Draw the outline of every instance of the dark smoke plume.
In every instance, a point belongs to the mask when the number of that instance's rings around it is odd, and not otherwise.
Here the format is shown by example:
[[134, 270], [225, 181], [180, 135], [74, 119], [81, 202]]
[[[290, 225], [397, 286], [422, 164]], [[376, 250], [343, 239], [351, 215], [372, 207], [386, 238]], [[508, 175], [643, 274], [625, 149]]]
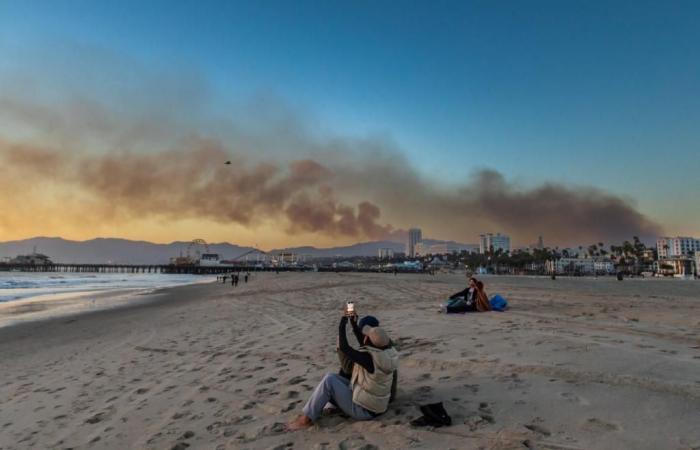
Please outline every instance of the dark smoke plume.
[[[125, 152], [103, 155], [69, 154], [26, 146], [0, 145], [0, 161], [6, 169], [27, 180], [34, 177], [71, 186], [92, 196], [100, 207], [94, 212], [112, 218], [156, 216], [171, 218], [205, 218], [224, 223], [232, 222], [252, 227], [266, 219], [283, 219], [289, 235], [311, 232], [334, 236], [375, 239], [400, 238], [404, 232], [381, 222], [382, 212], [378, 204], [406, 225], [421, 224], [432, 233], [473, 241], [480, 232], [500, 230], [522, 240], [544, 235], [552, 243], [575, 243], [625, 239], [632, 235], [647, 237], [658, 235], [661, 229], [620, 197], [590, 187], [576, 188], [549, 183], [531, 188], [520, 188], [507, 182], [501, 174], [492, 170], [478, 171], [470, 181], [453, 190], [437, 187], [423, 180], [406, 164], [397, 159], [393, 165], [377, 165], [370, 159], [323, 163], [309, 159], [294, 160], [286, 164], [246, 161], [245, 156], [233, 154], [214, 141], [197, 139], [188, 150], [176, 150], [145, 154]], [[338, 198], [339, 189], [346, 198], [371, 198], [375, 201], [360, 200], [353, 204]], [[231, 158], [233, 165], [222, 164]]]
[[[75, 155], [27, 146], [14, 146], [0, 143], [0, 163], [23, 180], [38, 179], [45, 183], [54, 182], [73, 187], [94, 197], [99, 209], [91, 212], [113, 218], [160, 216], [177, 219], [191, 218], [208, 219], [223, 223], [233, 222], [252, 227], [264, 219], [286, 218], [288, 233], [317, 232], [332, 236], [378, 239], [388, 238], [394, 230], [390, 225], [379, 225], [380, 208], [365, 200], [354, 206], [338, 201], [332, 187], [333, 171], [317, 162], [309, 159], [295, 160], [285, 165], [263, 162], [248, 164], [242, 156], [232, 154], [213, 141], [200, 140], [189, 150], [141, 154], [126, 152], [103, 155]], [[223, 165], [228, 160], [234, 161], [231, 165]]]

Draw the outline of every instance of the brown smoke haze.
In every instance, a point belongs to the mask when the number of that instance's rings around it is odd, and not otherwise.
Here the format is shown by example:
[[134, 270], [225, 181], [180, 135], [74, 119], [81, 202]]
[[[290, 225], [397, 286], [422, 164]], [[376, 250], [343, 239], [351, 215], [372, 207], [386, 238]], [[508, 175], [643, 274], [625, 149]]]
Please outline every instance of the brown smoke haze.
[[[398, 157], [391, 164], [380, 164], [364, 159], [322, 162], [310, 159], [293, 160], [287, 163], [251, 161], [244, 155], [230, 152], [214, 140], [189, 139], [188, 148], [150, 153], [116, 152], [107, 154], [71, 153], [23, 145], [0, 143], [0, 164], [15, 182], [35, 184], [48, 183], [89, 198], [89, 214], [106, 220], [124, 222], [134, 218], [159, 217], [174, 220], [185, 218], [204, 219], [253, 227], [265, 220], [279, 220], [288, 235], [312, 232], [334, 237], [360, 239], [401, 239], [403, 232], [382, 220], [384, 210], [404, 227], [420, 223], [429, 235], [473, 241], [480, 231], [501, 230], [522, 241], [541, 235], [556, 243], [611, 241], [627, 238], [632, 235], [653, 236], [661, 232], [658, 227], [621, 198], [592, 188], [573, 188], [550, 183], [527, 189], [510, 184], [495, 170], [483, 170], [475, 173], [469, 182], [451, 190], [428, 183]], [[363, 200], [352, 203], [346, 200], [363, 196]], [[34, 203], [41, 204], [41, 198], [31, 198]]]
[[[354, 206], [338, 201], [332, 188], [333, 174], [330, 169], [311, 159], [296, 160], [284, 165], [268, 162], [246, 163], [243, 157], [228, 152], [215, 142], [197, 139], [189, 150], [175, 150], [146, 154], [123, 152], [105, 155], [71, 154], [33, 147], [0, 143], [0, 163], [19, 183], [52, 183], [72, 189], [92, 198], [90, 213], [108, 220], [126, 221], [136, 217], [160, 216], [173, 220], [186, 218], [209, 219], [223, 223], [233, 223], [253, 227], [264, 219], [284, 219], [287, 233], [316, 232], [332, 236], [377, 239], [391, 237], [393, 230], [391, 226], [379, 224], [380, 208], [365, 200]], [[224, 164], [231, 159], [233, 164]]]
[[[465, 168], [463, 180], [437, 181], [420, 174], [387, 137], [361, 137], [319, 136], [308, 131], [305, 118], [269, 97], [255, 98], [253, 110], [234, 111], [226, 118], [208, 116], [204, 87], [189, 88], [187, 80], [164, 92], [157, 89], [146, 100], [114, 91], [109, 102], [78, 95], [49, 106], [38, 99], [0, 93], [0, 236], [19, 236], [25, 224], [47, 224], [44, 233], [51, 236], [60, 224], [70, 224], [72, 229], [84, 229], [84, 237], [95, 237], [90, 228], [107, 222], [122, 229], [147, 220], [163, 229], [163, 239], [167, 241], [169, 224], [187, 221], [220, 226], [234, 225], [253, 231], [264, 225], [289, 238], [289, 245], [310, 243], [293, 240], [295, 236], [322, 236], [337, 243], [371, 239], [404, 239], [407, 227], [420, 226], [431, 237], [476, 243], [479, 233], [500, 231], [512, 235], [517, 246], [532, 243], [542, 234], [548, 245], [568, 245], [593, 242], [617, 242], [635, 235], [648, 239], [662, 232], [661, 227], [640, 213], [631, 201], [598, 189], [549, 183], [526, 187], [507, 180], [497, 170]], [[197, 236], [208, 237], [205, 228]], [[178, 92], [188, 93], [175, 101]]]

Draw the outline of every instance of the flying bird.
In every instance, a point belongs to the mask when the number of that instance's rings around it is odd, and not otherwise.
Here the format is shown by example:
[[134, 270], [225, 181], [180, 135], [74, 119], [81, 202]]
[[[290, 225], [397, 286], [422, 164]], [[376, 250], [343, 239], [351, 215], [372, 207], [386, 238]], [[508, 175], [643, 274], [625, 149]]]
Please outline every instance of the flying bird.
[[231, 165], [231, 161], [227, 161], [226, 160], [225, 165]]

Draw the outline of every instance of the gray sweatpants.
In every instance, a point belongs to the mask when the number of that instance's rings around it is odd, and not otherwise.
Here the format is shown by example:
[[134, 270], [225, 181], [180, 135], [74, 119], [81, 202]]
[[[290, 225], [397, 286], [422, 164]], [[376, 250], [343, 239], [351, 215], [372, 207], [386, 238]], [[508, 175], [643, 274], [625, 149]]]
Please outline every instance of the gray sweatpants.
[[370, 420], [375, 417], [371, 412], [360, 406], [352, 402], [352, 391], [349, 385], [349, 380], [334, 373], [327, 373], [312, 394], [303, 409], [303, 414], [315, 422], [319, 418], [326, 404], [330, 402], [339, 408], [346, 414], [352, 418], [358, 420]]

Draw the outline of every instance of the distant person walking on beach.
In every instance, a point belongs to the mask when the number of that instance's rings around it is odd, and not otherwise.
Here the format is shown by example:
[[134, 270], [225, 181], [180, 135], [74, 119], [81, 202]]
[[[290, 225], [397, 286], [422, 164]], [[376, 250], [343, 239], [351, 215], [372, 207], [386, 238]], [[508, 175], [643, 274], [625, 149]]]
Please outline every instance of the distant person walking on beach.
[[245, 276], [244, 274], [244, 282], [247, 283], [250, 275], [249, 272], [246, 272]]
[[327, 403], [332, 403], [353, 419], [360, 420], [371, 420], [386, 412], [391, 395], [391, 388], [394, 372], [398, 367], [399, 355], [385, 331], [379, 327], [364, 326], [361, 331], [364, 344], [359, 350], [353, 349], [348, 343], [346, 335], [347, 316], [343, 316], [340, 321], [339, 330], [339, 348], [354, 363], [350, 380], [335, 373], [327, 373], [314, 391], [303, 409], [303, 413], [285, 426], [287, 431], [294, 431], [310, 427], [320, 416]]
[[490, 311], [491, 309], [489, 301], [484, 289], [484, 284], [474, 277], [470, 277], [467, 288], [450, 296], [447, 304], [441, 306], [440, 312], [449, 313], [480, 312]]

